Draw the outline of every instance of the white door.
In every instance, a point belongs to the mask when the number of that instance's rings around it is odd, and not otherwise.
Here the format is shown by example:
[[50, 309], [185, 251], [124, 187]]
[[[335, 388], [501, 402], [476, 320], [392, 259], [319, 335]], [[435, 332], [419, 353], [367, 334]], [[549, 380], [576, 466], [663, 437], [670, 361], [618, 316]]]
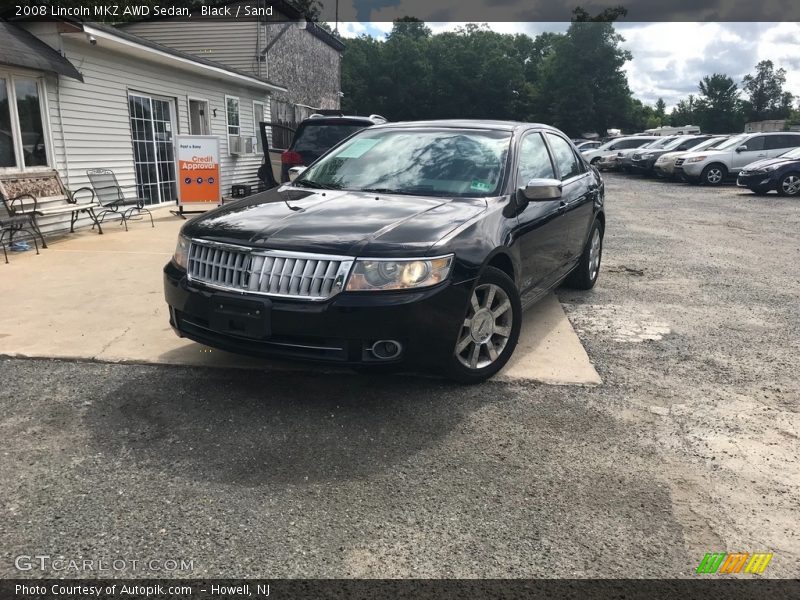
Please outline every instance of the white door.
[[743, 145], [747, 146], [747, 150], [741, 151], [737, 151], [734, 147], [731, 172], [736, 173], [744, 166], [753, 162], [766, 158], [767, 154], [765, 148], [765, 136], [756, 136], [747, 140]]
[[174, 103], [171, 99], [135, 93], [130, 93], [129, 98], [129, 107], [133, 144], [137, 190], [139, 198], [144, 198], [148, 205], [177, 200], [177, 193], [173, 138], [175, 128]]

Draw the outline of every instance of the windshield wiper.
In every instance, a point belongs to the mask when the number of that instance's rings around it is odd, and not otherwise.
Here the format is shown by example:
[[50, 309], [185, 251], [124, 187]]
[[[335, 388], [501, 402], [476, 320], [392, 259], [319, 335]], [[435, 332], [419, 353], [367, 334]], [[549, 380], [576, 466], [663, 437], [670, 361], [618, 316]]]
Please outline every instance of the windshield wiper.
[[294, 186], [303, 187], [323, 189], [330, 190], [336, 190], [341, 188], [334, 186], [320, 183], [308, 180], [296, 180], [292, 182]]
[[353, 191], [373, 193], [391, 194], [400, 195], [432, 196], [442, 195], [442, 193], [436, 193], [431, 187], [421, 186], [423, 187], [398, 189], [384, 188], [362, 188]]

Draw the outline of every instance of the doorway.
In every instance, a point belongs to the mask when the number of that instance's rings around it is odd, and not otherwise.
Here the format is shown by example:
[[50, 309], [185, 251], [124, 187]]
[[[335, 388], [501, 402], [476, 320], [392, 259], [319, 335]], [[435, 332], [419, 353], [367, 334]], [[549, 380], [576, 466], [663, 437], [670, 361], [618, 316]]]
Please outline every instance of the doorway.
[[135, 93], [129, 93], [129, 108], [133, 141], [135, 171], [138, 196], [144, 199], [146, 204], [158, 204], [177, 200], [176, 174], [173, 141], [175, 118], [174, 103], [173, 99]]
[[208, 102], [207, 100], [189, 98], [188, 102], [189, 106], [189, 130], [190, 135], [210, 135], [209, 113]]

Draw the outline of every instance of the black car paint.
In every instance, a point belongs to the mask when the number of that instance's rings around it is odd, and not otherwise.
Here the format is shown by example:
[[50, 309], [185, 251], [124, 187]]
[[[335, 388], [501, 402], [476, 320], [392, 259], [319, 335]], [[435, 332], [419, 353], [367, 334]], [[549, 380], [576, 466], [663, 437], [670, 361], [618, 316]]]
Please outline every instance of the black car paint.
[[[740, 171], [737, 177], [737, 185], [741, 187], [745, 187], [755, 192], [761, 193], [776, 190], [780, 182], [784, 176], [790, 173], [796, 173], [800, 174], [800, 159], [794, 159], [788, 158], [777, 157], [766, 159], [749, 164], [746, 170]], [[769, 172], [762, 171], [762, 169], [773, 165], [779, 165], [777, 169]]]
[[[402, 358], [420, 364], [443, 361], [450, 353], [475, 280], [489, 263], [512, 273], [524, 305], [532, 304], [560, 282], [576, 266], [596, 219], [604, 225], [604, 186], [598, 171], [585, 163], [582, 174], [564, 182], [561, 200], [527, 201], [519, 191], [516, 175], [520, 139], [529, 132], [560, 132], [547, 126], [505, 122], [439, 121], [412, 125], [475, 129], [505, 129], [513, 134], [500, 196], [485, 198], [444, 198], [311, 189], [283, 186], [225, 205], [187, 223], [181, 232], [188, 237], [263, 248], [374, 258], [405, 258], [456, 255], [450, 279], [430, 289], [395, 292], [342, 292], [323, 303], [274, 297], [270, 302], [274, 315], [273, 335], [346, 339], [349, 349], [340, 362], [361, 362], [365, 340], [383, 339], [400, 334], [408, 345]], [[230, 350], [262, 355], [289, 355], [270, 347], [268, 339], [256, 349], [251, 342], [214, 339], [183, 330], [176, 320], [183, 314], [207, 315], [214, 292], [186, 280], [185, 273], [172, 262], [165, 267], [165, 293], [171, 308], [171, 322], [180, 335]], [[412, 124], [377, 125], [381, 128], [401, 127]], [[420, 328], [409, 327], [409, 323], [420, 323]]]

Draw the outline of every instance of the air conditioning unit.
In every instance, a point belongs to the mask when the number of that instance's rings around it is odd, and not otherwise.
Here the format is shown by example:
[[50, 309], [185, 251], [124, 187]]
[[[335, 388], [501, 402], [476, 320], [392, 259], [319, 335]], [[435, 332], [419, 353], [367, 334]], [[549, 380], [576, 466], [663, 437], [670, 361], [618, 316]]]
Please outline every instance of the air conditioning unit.
[[254, 136], [229, 136], [229, 154], [234, 155], [241, 155], [252, 154], [256, 147], [256, 141]]

